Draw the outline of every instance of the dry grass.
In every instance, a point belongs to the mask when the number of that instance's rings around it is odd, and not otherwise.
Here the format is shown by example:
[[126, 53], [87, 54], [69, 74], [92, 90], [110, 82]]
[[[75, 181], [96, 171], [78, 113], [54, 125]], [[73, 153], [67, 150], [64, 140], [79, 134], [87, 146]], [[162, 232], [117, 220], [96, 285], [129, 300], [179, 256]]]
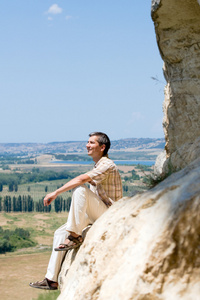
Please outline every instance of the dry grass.
[[51, 293], [47, 291], [43, 291], [29, 287], [29, 282], [40, 280], [44, 278], [51, 251], [51, 247], [53, 238], [53, 234], [56, 228], [57, 228], [66, 222], [68, 214], [63, 212], [58, 214], [54, 213], [47, 214], [47, 213], [42, 214], [36, 213], [8, 213], [10, 214], [0, 213], [0, 225], [5, 229], [12, 229], [19, 227], [30, 230], [32, 235], [37, 242], [44, 246], [33, 247], [35, 248], [22, 249], [16, 252], [3, 254], [0, 255], [0, 281], [1, 299], [6, 300], [20, 300], [24, 299], [28, 300], [37, 299], [38, 295]]
[[120, 166], [117, 166], [119, 170], [123, 171], [124, 173], [128, 173], [130, 171], [135, 170], [135, 166], [131, 165], [129, 166], [122, 165], [118, 165]]
[[50, 254], [49, 251], [45, 253], [41, 253], [21, 255], [0, 255], [0, 262], [1, 268], [0, 277], [0, 281], [1, 299], [4, 300], [23, 300], [21, 299], [32, 300], [33, 298], [37, 299], [38, 295], [42, 293], [48, 293], [47, 291], [43, 291], [29, 287], [29, 282], [35, 281], [43, 279], [45, 274]]

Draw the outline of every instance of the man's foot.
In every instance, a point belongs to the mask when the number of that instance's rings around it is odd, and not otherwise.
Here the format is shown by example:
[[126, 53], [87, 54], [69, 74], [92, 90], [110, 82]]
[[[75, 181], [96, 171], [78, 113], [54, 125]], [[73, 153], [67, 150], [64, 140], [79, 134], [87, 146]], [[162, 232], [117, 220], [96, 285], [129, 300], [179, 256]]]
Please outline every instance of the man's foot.
[[58, 283], [47, 279], [46, 277], [44, 280], [35, 282], [36, 283], [30, 283], [29, 285], [34, 288], [36, 288], [48, 290], [57, 290], [58, 288]]
[[63, 244], [60, 244], [58, 248], [54, 248], [55, 251], [66, 251], [72, 249], [74, 249], [78, 247], [83, 243], [83, 239], [81, 235], [80, 235], [76, 237], [75, 237], [70, 234]]

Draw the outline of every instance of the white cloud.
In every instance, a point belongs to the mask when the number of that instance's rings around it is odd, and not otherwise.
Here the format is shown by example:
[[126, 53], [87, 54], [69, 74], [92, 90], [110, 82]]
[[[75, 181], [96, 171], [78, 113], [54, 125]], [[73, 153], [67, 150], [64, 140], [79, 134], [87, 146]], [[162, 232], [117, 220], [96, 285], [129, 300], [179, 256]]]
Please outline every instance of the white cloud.
[[63, 9], [56, 4], [52, 4], [54, 5], [50, 6], [47, 12], [47, 14], [58, 14], [62, 13]]
[[48, 19], [50, 21], [54, 20], [53, 19], [53, 18], [49, 16]]

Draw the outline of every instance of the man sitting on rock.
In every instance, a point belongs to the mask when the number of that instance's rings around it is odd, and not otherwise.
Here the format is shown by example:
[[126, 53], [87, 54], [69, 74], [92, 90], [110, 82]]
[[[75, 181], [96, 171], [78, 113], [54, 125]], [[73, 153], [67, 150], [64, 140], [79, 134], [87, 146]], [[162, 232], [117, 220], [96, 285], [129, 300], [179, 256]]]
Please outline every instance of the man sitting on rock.
[[[30, 283], [30, 287], [52, 290], [58, 289], [58, 276], [64, 256], [66, 251], [80, 246], [83, 241], [81, 234], [83, 229], [89, 224], [93, 223], [116, 201], [122, 198], [122, 188], [121, 179], [117, 168], [113, 161], [109, 159], [107, 153], [110, 147], [110, 140], [106, 134], [99, 132], [90, 133], [86, 147], [88, 152], [88, 155], [92, 157], [95, 164], [94, 168], [90, 171], [86, 173], [76, 177], [68, 182], [63, 186], [55, 191], [46, 195], [44, 199], [44, 205], [47, 206], [60, 194], [69, 190], [73, 189], [72, 200], [67, 222], [54, 232], [53, 250], [49, 262], [46, 275], [44, 281], [38, 281], [34, 283]], [[83, 184], [88, 183], [90, 184], [90, 189]]]

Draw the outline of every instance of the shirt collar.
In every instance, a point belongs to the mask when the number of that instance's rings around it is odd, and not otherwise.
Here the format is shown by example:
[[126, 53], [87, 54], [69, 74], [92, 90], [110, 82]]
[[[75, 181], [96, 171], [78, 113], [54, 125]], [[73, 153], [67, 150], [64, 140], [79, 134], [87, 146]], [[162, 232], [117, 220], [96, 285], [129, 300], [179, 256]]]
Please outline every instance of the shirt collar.
[[100, 163], [102, 161], [110, 157], [108, 157], [108, 154], [107, 154], [103, 156], [99, 159], [99, 161], [94, 165], [95, 169]]

